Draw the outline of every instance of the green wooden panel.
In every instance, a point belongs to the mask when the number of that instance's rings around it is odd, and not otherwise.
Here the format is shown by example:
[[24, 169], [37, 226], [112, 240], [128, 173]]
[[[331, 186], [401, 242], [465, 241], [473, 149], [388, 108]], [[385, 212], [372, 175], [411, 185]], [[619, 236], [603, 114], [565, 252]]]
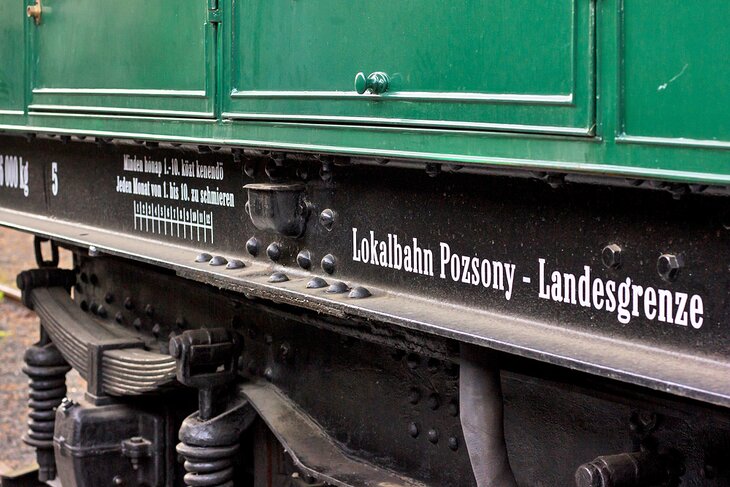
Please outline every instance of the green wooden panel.
[[211, 53], [207, 19], [207, 2], [203, 0], [158, 0], [154, 2], [142, 0], [44, 0], [42, 22], [32, 28], [34, 68], [32, 84], [33, 91], [31, 111], [80, 111], [129, 114], [199, 116], [212, 116]]
[[24, 110], [24, 63], [25, 47], [24, 40], [25, 2], [17, 0], [1, 0], [0, 5], [0, 112], [15, 112]]
[[726, 0], [705, 0], [701, 2], [682, 0], [626, 0], [623, 13], [624, 101], [624, 130], [628, 136], [674, 139], [663, 141], [667, 143], [683, 143], [679, 139], [694, 139], [708, 142], [721, 141], [730, 144], [730, 88], [730, 3]]
[[[233, 0], [229, 28], [230, 88], [232, 95], [226, 106], [230, 118], [264, 118], [480, 128], [586, 134], [593, 125], [593, 8], [590, 0], [558, 0], [539, 2], [532, 0], [394, 0], [347, 1], [339, 0]], [[389, 90], [381, 95], [358, 95], [354, 87], [356, 73], [386, 72], [390, 78]]]

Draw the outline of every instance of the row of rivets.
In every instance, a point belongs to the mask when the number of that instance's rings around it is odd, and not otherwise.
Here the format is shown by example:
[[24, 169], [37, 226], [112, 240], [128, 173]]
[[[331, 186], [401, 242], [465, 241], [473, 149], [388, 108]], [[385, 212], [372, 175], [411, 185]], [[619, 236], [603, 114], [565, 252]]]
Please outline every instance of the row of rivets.
[[207, 262], [210, 266], [224, 266], [230, 270], [240, 269], [245, 267], [245, 265], [241, 260], [235, 259], [231, 259], [229, 260], [224, 257], [220, 256], [212, 256], [207, 253], [201, 253], [196, 257], [195, 262], [198, 263], [203, 263]]
[[[349, 291], [348, 297], [354, 299], [361, 299], [369, 297], [373, 294], [366, 288], [361, 286], [357, 286], [351, 289], [344, 281], [336, 281], [330, 284], [324, 279], [320, 277], [314, 277], [308, 281], [306, 287], [309, 289], [318, 289], [327, 288], [324, 292], [331, 294], [343, 294]], [[276, 271], [269, 277], [268, 281], [272, 283], [281, 283], [289, 281], [288, 277], [284, 272]]]
[[[433, 444], [437, 444], [439, 440], [439, 432], [434, 428], [430, 428], [427, 433], [427, 438], [429, 442]], [[408, 427], [409, 435], [413, 438], [417, 438], [420, 434], [420, 429], [418, 424], [414, 422], [411, 422]], [[456, 436], [450, 436], [447, 441], [448, 447], [453, 451], [458, 450], [459, 446], [459, 442]]]
[[[309, 270], [312, 266], [312, 256], [310, 251], [306, 250], [302, 250], [298, 254], [296, 259], [298, 264], [302, 269]], [[273, 242], [266, 248], [266, 253], [269, 259], [275, 262], [279, 261], [282, 255], [281, 245], [277, 242]], [[331, 254], [326, 254], [321, 261], [321, 267], [327, 274], [333, 274], [336, 269], [336, 258]], [[246, 243], [246, 249], [248, 253], [254, 257], [258, 256], [260, 249], [260, 243], [257, 238], [251, 237]]]

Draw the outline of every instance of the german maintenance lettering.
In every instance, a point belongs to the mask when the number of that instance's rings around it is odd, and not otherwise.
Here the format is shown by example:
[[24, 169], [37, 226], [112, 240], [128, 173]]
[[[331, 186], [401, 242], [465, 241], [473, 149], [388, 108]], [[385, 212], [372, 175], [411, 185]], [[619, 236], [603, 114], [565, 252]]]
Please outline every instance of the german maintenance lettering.
[[[612, 314], [620, 324], [629, 324], [634, 318], [700, 329], [705, 321], [705, 303], [701, 295], [642, 285], [630, 277], [616, 281], [598, 276], [589, 265], [585, 265], [579, 274], [548, 268], [546, 259], [538, 258], [535, 267], [518, 273], [517, 265], [508, 261], [475, 255], [462, 255], [455, 252], [447, 241], [432, 247], [416, 237], [406, 239], [389, 232], [383, 237], [376, 235], [375, 231], [360, 232], [358, 228], [352, 228], [353, 261], [429, 277], [436, 277], [463, 285], [480, 287], [493, 293], [497, 292], [507, 301], [511, 300], [517, 290], [516, 277], [526, 286], [521, 289], [537, 298], [571, 306], [578, 306]], [[532, 278], [537, 273], [537, 295]]]

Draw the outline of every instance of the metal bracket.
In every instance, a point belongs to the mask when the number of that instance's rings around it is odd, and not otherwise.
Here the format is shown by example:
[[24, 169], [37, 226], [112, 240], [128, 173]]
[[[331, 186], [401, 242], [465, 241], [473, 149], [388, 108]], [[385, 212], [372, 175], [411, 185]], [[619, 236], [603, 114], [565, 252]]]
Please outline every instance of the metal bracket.
[[234, 331], [222, 328], [206, 329], [190, 330], [170, 340], [170, 355], [177, 360], [177, 366], [176, 375], [179, 382], [187, 386], [199, 389], [199, 414], [201, 419], [207, 420], [215, 416], [214, 389], [233, 382], [237, 376], [237, 364], [241, 349], [241, 342]]
[[144, 348], [144, 343], [140, 340], [131, 340], [124, 338], [114, 340], [110, 340], [99, 343], [89, 343], [87, 351], [88, 355], [87, 396], [96, 406], [106, 401], [102, 396], [105, 396], [103, 384], [103, 356], [105, 351], [135, 348]]
[[[34, 239], [34, 253], [36, 262], [39, 268], [53, 268], [58, 267], [59, 261], [59, 255], [58, 246], [55, 241], [35, 236]], [[49, 261], [44, 260], [41, 243], [50, 241], [51, 247], [51, 260]]]

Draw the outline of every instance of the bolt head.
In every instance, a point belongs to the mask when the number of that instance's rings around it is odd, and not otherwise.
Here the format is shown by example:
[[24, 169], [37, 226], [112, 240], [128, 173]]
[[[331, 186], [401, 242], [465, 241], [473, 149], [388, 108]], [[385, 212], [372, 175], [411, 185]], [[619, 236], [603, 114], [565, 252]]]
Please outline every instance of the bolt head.
[[281, 255], [281, 248], [279, 244], [276, 242], [272, 242], [268, 247], [266, 251], [267, 252], [267, 256], [273, 261], [277, 261], [280, 259]]
[[308, 250], [303, 250], [298, 253], [297, 258], [297, 262], [300, 267], [307, 270], [311, 268], [312, 265], [311, 254]]
[[320, 213], [319, 220], [320, 224], [327, 230], [329, 231], [332, 229], [335, 219], [335, 214], [333, 210], [329, 209], [325, 209]]
[[428, 441], [434, 444], [438, 443], [439, 438], [438, 431], [434, 429], [430, 429], [432, 430], [429, 430], [427, 435], [428, 437]]
[[321, 267], [323, 271], [329, 274], [334, 274], [336, 266], [336, 261], [335, 257], [331, 254], [327, 254], [322, 258], [321, 263]]
[[409, 430], [409, 435], [414, 438], [418, 437], [419, 433], [419, 429], [417, 424], [413, 422], [409, 424], [408, 432]]
[[258, 255], [260, 246], [259, 242], [255, 237], [251, 237], [246, 243], [246, 249], [249, 254], [255, 257]]
[[683, 265], [682, 257], [674, 254], [661, 254], [657, 261], [657, 271], [660, 277], [666, 281], [670, 282], [676, 280]]
[[448, 440], [448, 446], [452, 451], [456, 451], [459, 447], [459, 443], [457, 438], [455, 437], [450, 437]]
[[576, 472], [575, 477], [577, 487], [603, 487], [604, 485], [603, 478], [599, 468], [591, 463], [586, 463], [588, 464], [581, 465]]
[[601, 257], [603, 265], [607, 268], [612, 269], [616, 269], [620, 267], [622, 262], [621, 256], [622, 252], [622, 248], [616, 244], [610, 244], [603, 248]]

